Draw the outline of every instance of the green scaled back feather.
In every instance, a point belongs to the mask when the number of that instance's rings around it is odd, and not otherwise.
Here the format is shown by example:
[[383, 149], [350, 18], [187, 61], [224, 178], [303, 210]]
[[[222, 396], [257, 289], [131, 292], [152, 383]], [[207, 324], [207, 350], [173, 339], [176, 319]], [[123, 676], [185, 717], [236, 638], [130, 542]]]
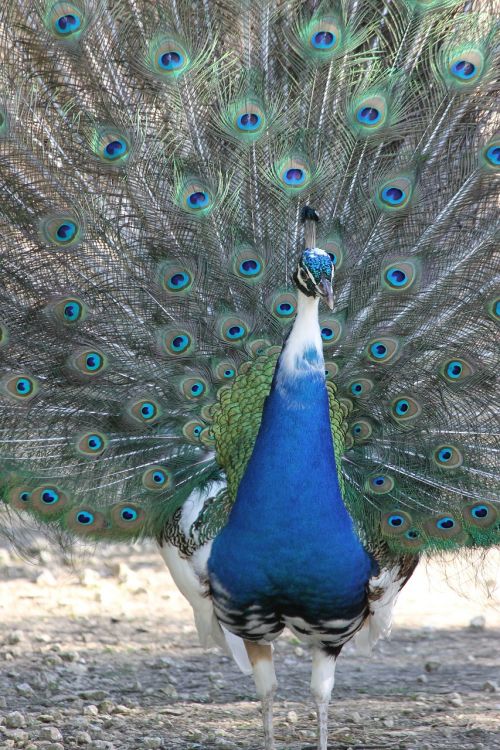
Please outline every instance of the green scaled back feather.
[[498, 455], [498, 332], [500, 309], [497, 256], [500, 143], [494, 109], [498, 48], [494, 3], [447, 0], [291, 1], [144, 2], [96, 0], [9, 2], [0, 9], [0, 402], [1, 525], [8, 534], [13, 515], [27, 528], [33, 518], [62, 540], [74, 534], [95, 539], [161, 537], [193, 490], [205, 488], [210, 496], [196, 525], [199, 540], [212, 538], [225, 523], [254, 444], [279, 351], [297, 312], [291, 278], [303, 241], [300, 211], [308, 203], [319, 213], [318, 241], [336, 265], [334, 311], [319, 310], [333, 436], [344, 499], [362, 538], [372, 550], [383, 547], [396, 556], [498, 544], [500, 537]]

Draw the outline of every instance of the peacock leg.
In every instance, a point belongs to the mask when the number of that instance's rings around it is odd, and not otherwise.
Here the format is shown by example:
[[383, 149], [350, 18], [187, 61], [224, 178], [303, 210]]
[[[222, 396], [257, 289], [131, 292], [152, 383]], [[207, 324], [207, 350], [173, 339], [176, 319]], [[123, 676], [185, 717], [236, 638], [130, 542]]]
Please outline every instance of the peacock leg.
[[272, 648], [269, 644], [260, 644], [249, 641], [245, 641], [245, 645], [253, 671], [253, 675], [257, 694], [261, 700], [264, 732], [265, 741], [264, 750], [275, 750], [273, 723], [273, 700], [277, 685], [276, 677], [273, 663]]
[[311, 692], [316, 704], [318, 719], [318, 750], [327, 750], [328, 738], [328, 708], [334, 683], [334, 678], [336, 661], [336, 657], [330, 656], [319, 648], [315, 648], [313, 654], [311, 681]]

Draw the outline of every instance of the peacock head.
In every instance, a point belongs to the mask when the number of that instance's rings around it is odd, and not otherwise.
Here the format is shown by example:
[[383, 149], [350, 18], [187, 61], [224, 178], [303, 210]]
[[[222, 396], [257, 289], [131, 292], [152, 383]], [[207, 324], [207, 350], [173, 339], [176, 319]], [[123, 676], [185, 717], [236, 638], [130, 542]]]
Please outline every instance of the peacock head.
[[332, 260], [329, 254], [319, 248], [306, 248], [300, 258], [293, 279], [298, 290], [308, 297], [323, 298], [330, 309], [333, 309], [333, 289], [334, 267]]

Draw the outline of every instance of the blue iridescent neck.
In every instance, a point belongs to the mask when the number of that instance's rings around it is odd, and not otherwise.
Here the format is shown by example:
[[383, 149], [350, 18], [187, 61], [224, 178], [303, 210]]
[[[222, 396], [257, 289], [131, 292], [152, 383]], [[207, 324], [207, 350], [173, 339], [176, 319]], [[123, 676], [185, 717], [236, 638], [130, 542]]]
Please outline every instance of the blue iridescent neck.
[[372, 561], [360, 542], [344, 504], [338, 480], [325, 379], [321, 337], [318, 320], [318, 301], [299, 294], [298, 315], [278, 362], [270, 394], [266, 400], [261, 424], [252, 455], [239, 486], [236, 499], [226, 526], [214, 541], [209, 564], [212, 580], [217, 580], [236, 605], [244, 607], [252, 603], [269, 599], [279, 609], [313, 617], [315, 613], [343, 616], [364, 606], [367, 581], [373, 568]]
[[270, 506], [288, 508], [292, 504], [305, 510], [309, 504], [327, 509], [336, 506], [339, 512], [337, 520], [340, 526], [351, 522], [343, 504], [337, 474], [333, 441], [331, 431], [328, 397], [325, 382], [322, 342], [318, 319], [318, 298], [307, 297], [299, 291], [297, 317], [278, 361], [270, 394], [265, 403], [261, 425], [252, 456], [240, 485], [236, 506], [265, 506], [266, 514]]

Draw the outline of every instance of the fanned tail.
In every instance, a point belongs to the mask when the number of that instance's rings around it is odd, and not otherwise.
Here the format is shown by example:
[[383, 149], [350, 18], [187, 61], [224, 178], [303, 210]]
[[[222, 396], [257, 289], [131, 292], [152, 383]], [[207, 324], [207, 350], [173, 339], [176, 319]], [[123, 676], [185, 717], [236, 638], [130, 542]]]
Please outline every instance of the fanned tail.
[[301, 210], [312, 204], [320, 217], [317, 241], [336, 265], [334, 311], [320, 314], [333, 429], [348, 507], [366, 543], [395, 555], [498, 543], [498, 328], [500, 301], [497, 272], [499, 137], [496, 111], [498, 43], [493, 3], [464, 4], [451, 0], [288, 2], [141, 3], [121, 1], [38, 2], [7, 3], [0, 12], [0, 130], [1, 374], [0, 464], [3, 499], [12, 510], [26, 510], [58, 531], [107, 539], [162, 534], [193, 490], [228, 480], [208, 501], [195, 532], [206, 540], [223, 526], [252, 448], [277, 354], [297, 306], [291, 276], [302, 242]]

